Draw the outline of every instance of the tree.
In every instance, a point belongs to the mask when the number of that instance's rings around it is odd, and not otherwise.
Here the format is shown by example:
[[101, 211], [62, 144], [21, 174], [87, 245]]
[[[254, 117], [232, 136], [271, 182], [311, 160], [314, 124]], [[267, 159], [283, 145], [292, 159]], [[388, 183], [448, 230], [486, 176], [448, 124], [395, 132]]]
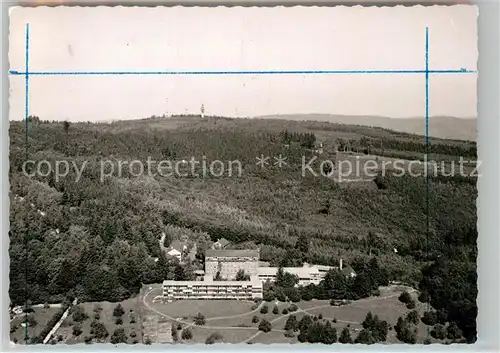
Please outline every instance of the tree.
[[115, 319], [115, 324], [117, 325], [121, 325], [123, 324], [123, 320], [122, 317], [119, 317]]
[[279, 315], [279, 310], [277, 306], [274, 306], [273, 310], [273, 314], [277, 315], [278, 313]]
[[188, 340], [192, 339], [193, 335], [190, 329], [188, 328], [187, 328], [183, 330], [181, 336], [183, 340]]
[[171, 329], [171, 333], [173, 341], [176, 342], [178, 341], [178, 325], [175, 324], [175, 322], [172, 322]]
[[327, 321], [324, 326], [324, 329], [322, 343], [327, 344], [332, 344], [337, 342], [337, 332], [336, 328], [332, 327], [329, 321]]
[[80, 335], [83, 332], [80, 324], [75, 324], [72, 329], [72, 333], [75, 337]]
[[285, 308], [282, 310], [282, 314], [285, 315], [289, 314], [288, 313], [288, 309], [286, 308]]
[[266, 319], [262, 319], [258, 327], [259, 330], [264, 332], [266, 333], [271, 331], [272, 329], [272, 324], [268, 321]]
[[182, 281], [187, 280], [187, 278], [184, 267], [180, 264], [176, 264], [174, 272], [174, 280], [177, 281]]
[[376, 323], [371, 312], [372, 311], [368, 312], [366, 316], [364, 321], [363, 321], [362, 325], [364, 329], [371, 330], [375, 324]]
[[384, 176], [381, 175], [381, 173], [379, 173], [374, 180], [374, 181], [378, 188], [382, 190], [387, 188], [387, 184]]
[[249, 281], [250, 279], [250, 275], [246, 274], [245, 273], [243, 269], [239, 269], [236, 275], [236, 281]]
[[406, 291], [403, 291], [398, 298], [400, 302], [407, 304], [411, 301], [412, 301], [411, 295]]
[[307, 331], [312, 324], [313, 322], [310, 316], [308, 315], [304, 315], [300, 321], [299, 324], [299, 328], [301, 332], [303, 331], [307, 332]]
[[208, 344], [213, 344], [219, 342], [220, 342], [223, 340], [223, 336], [218, 332], [214, 332], [216, 333], [213, 333], [207, 338], [205, 343]]
[[410, 309], [415, 309], [416, 305], [415, 301], [414, 300], [410, 300], [406, 305], [407, 308]]
[[365, 329], [362, 329], [358, 335], [354, 342], [356, 343], [365, 344], [372, 344], [376, 343], [376, 341], [373, 337], [370, 331]]
[[351, 338], [350, 333], [348, 328], [344, 328], [341, 333], [339, 339], [338, 338], [339, 343], [348, 344], [353, 343], [353, 342]]
[[259, 318], [257, 316], [253, 316], [252, 321], [252, 323], [256, 323], [259, 322]]
[[434, 326], [437, 322], [437, 315], [435, 311], [426, 311], [426, 313], [425, 311], [421, 320], [425, 325]]
[[299, 290], [296, 288], [291, 288], [289, 289], [288, 290], [288, 294], [287, 292], [288, 299], [295, 303], [299, 302], [301, 300], [301, 296]]
[[296, 249], [303, 253], [303, 254], [307, 254], [309, 249], [309, 239], [306, 234], [300, 234], [295, 245], [295, 249]]
[[414, 310], [407, 314], [406, 320], [407, 322], [415, 324], [415, 325], [418, 324], [419, 320], [419, 316], [418, 311]]
[[63, 123], [63, 129], [66, 134], [68, 133], [70, 125], [70, 121], [69, 123], [66, 119]]
[[74, 322], [81, 322], [87, 319], [88, 317], [88, 316], [83, 308], [79, 305], [78, 305], [73, 308], [72, 318]]
[[284, 327], [284, 330], [288, 330], [297, 331], [299, 328], [299, 324], [295, 315], [290, 315], [287, 320]]
[[96, 322], [94, 321], [91, 325], [91, 329], [90, 333], [97, 339], [101, 340], [106, 338], [109, 334], [105, 326], [100, 322]]
[[290, 273], [284, 271], [282, 267], [279, 267], [277, 273], [275, 282], [276, 286], [286, 288], [292, 288], [298, 283], [299, 279], [297, 276]]
[[113, 344], [123, 343], [127, 343], [127, 336], [126, 336], [123, 328], [117, 328], [113, 333], [110, 339], [110, 342]]
[[429, 302], [429, 296], [428, 292], [424, 290], [425, 291], [423, 291], [419, 294], [418, 299], [421, 303], [425, 303]]
[[121, 317], [125, 312], [121, 304], [119, 302], [115, 307], [113, 311], [113, 316], [117, 317]]
[[265, 305], [260, 309], [260, 313], [263, 314], [267, 314], [268, 310], [268, 306], [266, 305]]
[[194, 319], [194, 323], [199, 326], [205, 325], [205, 319], [204, 315], [198, 312]]
[[462, 332], [455, 322], [451, 322], [448, 326], [446, 331], [447, 333], [446, 335], [448, 339], [455, 340], [461, 338], [463, 334]]

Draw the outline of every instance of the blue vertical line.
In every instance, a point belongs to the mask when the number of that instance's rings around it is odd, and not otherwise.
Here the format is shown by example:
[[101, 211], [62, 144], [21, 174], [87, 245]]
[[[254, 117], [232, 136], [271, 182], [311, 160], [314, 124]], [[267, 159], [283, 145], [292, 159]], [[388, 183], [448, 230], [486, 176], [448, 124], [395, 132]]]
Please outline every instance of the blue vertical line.
[[[26, 161], [28, 158], [28, 134], [29, 112], [29, 47], [29, 24], [26, 24], [25, 53], [25, 131], [25, 155]], [[28, 291], [28, 252], [27, 233], [24, 237], [25, 255], [25, 309], [27, 310]], [[28, 312], [25, 310], [25, 343], [28, 344]]]

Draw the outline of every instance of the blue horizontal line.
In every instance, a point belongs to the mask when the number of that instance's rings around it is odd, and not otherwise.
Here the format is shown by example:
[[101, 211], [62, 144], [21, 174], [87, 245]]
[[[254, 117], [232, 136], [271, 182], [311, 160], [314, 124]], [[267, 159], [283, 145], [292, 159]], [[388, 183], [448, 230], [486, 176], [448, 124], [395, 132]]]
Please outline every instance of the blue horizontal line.
[[247, 71], [43, 71], [23, 72], [14, 70], [8, 71], [13, 75], [44, 76], [84, 75], [280, 75], [296, 75], [319, 74], [423, 74], [427, 73], [432, 74], [453, 74], [476, 73], [476, 70], [461, 69], [455, 70], [365, 70], [269, 70]]

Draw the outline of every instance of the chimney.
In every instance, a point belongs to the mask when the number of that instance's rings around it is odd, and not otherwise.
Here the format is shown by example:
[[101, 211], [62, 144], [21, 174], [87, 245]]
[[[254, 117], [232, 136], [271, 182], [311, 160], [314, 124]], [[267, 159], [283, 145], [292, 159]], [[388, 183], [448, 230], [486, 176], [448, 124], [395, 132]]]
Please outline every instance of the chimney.
[[343, 266], [343, 262], [341, 258], [339, 262], [339, 269], [342, 270]]

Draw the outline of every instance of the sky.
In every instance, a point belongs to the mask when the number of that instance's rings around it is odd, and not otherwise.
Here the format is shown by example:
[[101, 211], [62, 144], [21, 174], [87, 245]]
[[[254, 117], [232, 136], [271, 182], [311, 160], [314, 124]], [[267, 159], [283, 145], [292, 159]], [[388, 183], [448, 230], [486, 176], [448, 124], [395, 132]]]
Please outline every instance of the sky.
[[[11, 70], [25, 71], [25, 25], [29, 22], [29, 71], [231, 71], [254, 70], [397, 70], [425, 70], [425, 29], [429, 28], [429, 70], [477, 69], [477, 7], [464, 5], [451, 6], [407, 7], [276, 7], [272, 8], [132, 7], [44, 7], [11, 9], [10, 16], [9, 57]], [[423, 117], [425, 113], [425, 74], [316, 75], [155, 75], [113, 76], [29, 76], [29, 113], [49, 120], [94, 121], [146, 118], [152, 115], [198, 113], [203, 103], [206, 114], [236, 117], [251, 117], [260, 115], [321, 113], [351, 115], [374, 115], [398, 118], [407, 117]], [[429, 116], [477, 117], [477, 74], [432, 74], [429, 80]], [[25, 77], [10, 75], [10, 120], [20, 120], [25, 118]]]

